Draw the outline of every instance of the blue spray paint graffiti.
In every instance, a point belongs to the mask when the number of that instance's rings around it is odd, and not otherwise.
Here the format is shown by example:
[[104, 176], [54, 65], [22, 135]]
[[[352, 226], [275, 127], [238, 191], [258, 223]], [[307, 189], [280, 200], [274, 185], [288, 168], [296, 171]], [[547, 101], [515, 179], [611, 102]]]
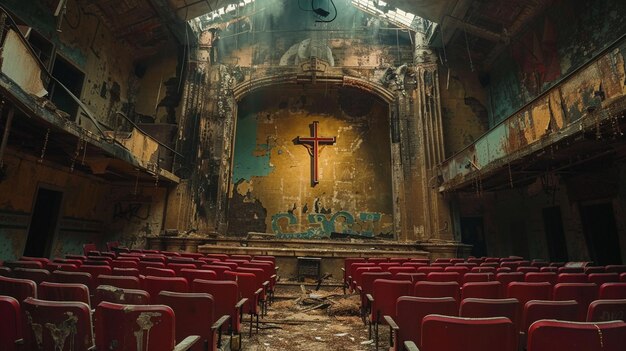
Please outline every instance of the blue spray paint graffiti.
[[309, 227], [305, 232], [288, 232], [289, 228], [298, 225], [298, 218], [292, 213], [286, 212], [273, 215], [271, 225], [276, 237], [282, 239], [298, 239], [329, 238], [332, 232], [337, 232], [371, 238], [374, 237], [374, 231], [376, 224], [380, 222], [383, 214], [363, 212], [358, 215], [359, 221], [356, 221], [353, 215], [346, 211], [339, 211], [331, 216], [319, 213], [309, 214], [307, 220]]

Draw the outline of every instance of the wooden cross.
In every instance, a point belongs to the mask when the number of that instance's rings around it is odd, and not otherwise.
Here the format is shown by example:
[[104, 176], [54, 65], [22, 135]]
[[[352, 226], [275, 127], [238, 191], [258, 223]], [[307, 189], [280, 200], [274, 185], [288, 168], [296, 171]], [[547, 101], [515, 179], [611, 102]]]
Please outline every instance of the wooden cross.
[[307, 147], [309, 153], [311, 157], [311, 165], [312, 183], [312, 187], [319, 183], [318, 174], [319, 145], [333, 145], [336, 141], [336, 137], [324, 137], [318, 136], [318, 121], [314, 121], [310, 126], [311, 132], [311, 137], [296, 137], [296, 144], [301, 144]]

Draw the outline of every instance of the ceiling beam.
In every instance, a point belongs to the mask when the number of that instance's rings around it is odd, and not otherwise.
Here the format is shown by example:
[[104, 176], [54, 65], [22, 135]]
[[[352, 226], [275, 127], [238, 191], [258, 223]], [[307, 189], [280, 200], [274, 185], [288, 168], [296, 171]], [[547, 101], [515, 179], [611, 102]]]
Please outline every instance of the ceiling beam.
[[[457, 22], [451, 21], [446, 23], [446, 19], [449, 16], [445, 16], [442, 22], [441, 29], [443, 45], [446, 46], [448, 45], [456, 31], [457, 27], [458, 29]], [[451, 14], [452, 18], [463, 19], [467, 13], [467, 12], [470, 7], [471, 1], [467, 0], [462, 0], [457, 2]]]
[[445, 22], [444, 28], [447, 32], [451, 30], [446, 28], [454, 27], [452, 28], [456, 29], [461, 29], [473, 35], [490, 41], [495, 42], [508, 43], [508, 37], [502, 34], [496, 33], [491, 31], [467, 22], [462, 20], [458, 18], [448, 15], [444, 17], [444, 24]]
[[[544, 0], [534, 0], [529, 2], [527, 6], [521, 11], [517, 18], [507, 30], [507, 38], [513, 38], [520, 34], [525, 25], [537, 16], [544, 12], [548, 5], [548, 1]], [[489, 68], [510, 43], [508, 41], [496, 46], [486, 57], [484, 61], [484, 67]]]

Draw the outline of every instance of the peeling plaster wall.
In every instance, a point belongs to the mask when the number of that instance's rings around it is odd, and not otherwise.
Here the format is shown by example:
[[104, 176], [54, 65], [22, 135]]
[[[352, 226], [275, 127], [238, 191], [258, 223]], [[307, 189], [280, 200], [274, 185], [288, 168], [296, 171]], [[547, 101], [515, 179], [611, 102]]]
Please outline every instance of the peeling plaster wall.
[[104, 200], [105, 195], [108, 191], [108, 187], [104, 182], [76, 173], [71, 173], [45, 162], [41, 164], [35, 159], [28, 156], [9, 153], [5, 159], [8, 172], [7, 177], [0, 184], [0, 192], [2, 196], [0, 202], [0, 259], [9, 260], [18, 258], [22, 255], [25, 248], [30, 218], [39, 185], [63, 192], [61, 215], [60, 221], [57, 226], [58, 230], [52, 242], [50, 257], [61, 256], [70, 253], [77, 254], [82, 252], [82, 244], [88, 242], [101, 243], [106, 229], [106, 218], [103, 213], [108, 205]]
[[[444, 67], [440, 67], [440, 81], [441, 103], [446, 157], [451, 156], [473, 142], [488, 130], [489, 123], [487, 105], [487, 93], [480, 83], [476, 73], [465, 70]], [[451, 72], [447, 73], [448, 68]]]
[[145, 122], [166, 123], [176, 122], [178, 100], [174, 103], [169, 101], [179, 88], [179, 81], [177, 71], [177, 67], [178, 59], [175, 52], [164, 52], [163, 54], [153, 58], [147, 63], [141, 65], [141, 69], [146, 69], [142, 77], [138, 79], [138, 91], [135, 97], [135, 112], [139, 115], [141, 115], [140, 119], [146, 119]]
[[626, 32], [626, 23], [622, 20], [626, 11], [626, 1], [592, 1], [576, 0], [574, 1], [556, 1], [554, 5], [549, 7], [545, 15], [539, 17], [530, 25], [528, 30], [513, 40], [508, 50], [500, 56], [490, 71], [489, 100], [489, 123], [491, 127], [508, 117], [515, 111], [552, 86], [562, 77], [580, 66]]
[[[392, 215], [390, 141], [388, 110], [386, 105], [367, 93], [347, 88], [294, 88], [287, 89], [269, 89], [249, 96], [239, 104], [234, 156], [232, 188], [230, 199], [228, 234], [243, 235], [250, 231], [273, 232], [284, 238], [303, 238], [326, 237], [332, 232], [343, 232], [369, 236], [381, 234], [392, 235]], [[319, 184], [313, 187], [311, 183], [311, 158], [305, 146], [294, 143], [295, 137], [311, 137], [309, 125], [314, 121], [319, 121], [319, 136], [337, 137], [336, 145], [321, 146], [319, 160]]]

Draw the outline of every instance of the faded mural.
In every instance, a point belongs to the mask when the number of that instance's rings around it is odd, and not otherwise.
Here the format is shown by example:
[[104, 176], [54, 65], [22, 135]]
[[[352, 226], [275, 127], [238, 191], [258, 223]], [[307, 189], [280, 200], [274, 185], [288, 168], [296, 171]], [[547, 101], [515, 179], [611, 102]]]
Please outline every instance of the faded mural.
[[[248, 232], [273, 232], [280, 238], [322, 238], [338, 233], [367, 237], [393, 235], [390, 150], [388, 109], [386, 104], [369, 94], [354, 89], [333, 87], [312, 88], [291, 87], [277, 91], [268, 89], [250, 95], [240, 102], [236, 131], [231, 193], [229, 203], [229, 234], [244, 235]], [[317, 121], [318, 137], [335, 138], [335, 143], [320, 144], [318, 151], [318, 185], [312, 182], [313, 173], [312, 148], [299, 143], [297, 138], [311, 138], [312, 124]]]

